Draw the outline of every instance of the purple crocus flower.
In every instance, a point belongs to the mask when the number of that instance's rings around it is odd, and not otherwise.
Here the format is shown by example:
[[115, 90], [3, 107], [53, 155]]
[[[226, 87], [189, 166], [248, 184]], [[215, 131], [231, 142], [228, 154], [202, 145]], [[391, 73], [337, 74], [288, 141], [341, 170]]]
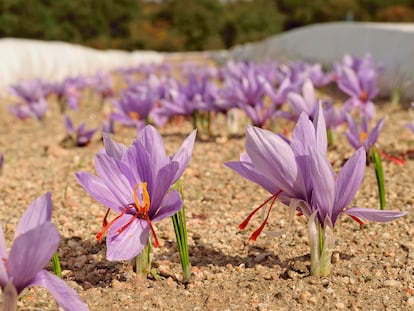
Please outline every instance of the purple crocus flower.
[[82, 302], [77, 294], [74, 290], [67, 286], [65, 282], [56, 276], [43, 269], [48, 264], [59, 245], [60, 237], [55, 225], [50, 222], [51, 218], [52, 208], [51, 194], [47, 193], [34, 201], [25, 212], [17, 225], [14, 242], [8, 255], [3, 231], [0, 225], [0, 285], [3, 291], [3, 310], [15, 310], [17, 306], [17, 299], [19, 294], [26, 288], [32, 286], [42, 286], [48, 290], [64, 310], [88, 310], [88, 307]]
[[[225, 78], [224, 85], [220, 92], [221, 102], [227, 102], [227, 108], [237, 107], [245, 112], [255, 126], [263, 127], [266, 121], [273, 117], [276, 109], [281, 103], [282, 88], [277, 93], [273, 88], [272, 84], [252, 64], [246, 67], [242, 67], [239, 72], [237, 71], [232, 72], [232, 74]], [[270, 100], [266, 102], [266, 98], [267, 96]], [[240, 73], [240, 76], [235, 75]]]
[[345, 93], [351, 97], [344, 103], [351, 108], [358, 108], [360, 112], [361, 116], [366, 116], [369, 120], [373, 118], [375, 114], [375, 107], [373, 101], [372, 101], [379, 91], [377, 84], [378, 75], [380, 70], [380, 66], [375, 66], [370, 56], [369, 55], [362, 59], [359, 59], [346, 55], [342, 64], [335, 64], [335, 73], [338, 87]]
[[[106, 240], [107, 248], [107, 260], [128, 260], [139, 254], [148, 243], [150, 230], [154, 239], [154, 247], [158, 246], [158, 241], [152, 223], [173, 215], [181, 208], [183, 203], [179, 191], [169, 189], [181, 176], [189, 162], [191, 156], [196, 134], [196, 130], [191, 133], [174, 156], [167, 157], [161, 135], [151, 126], [146, 126], [131, 146], [127, 147], [112, 140], [109, 135], [104, 133], [104, 141], [105, 149], [95, 157], [95, 167], [99, 177], [86, 172], [78, 172], [76, 176], [79, 183], [95, 200], [106, 206], [108, 210], [103, 223], [103, 230], [97, 234], [97, 239], [101, 240], [104, 234], [109, 232]], [[117, 212], [118, 216], [108, 223], [106, 219], [110, 210]]]
[[111, 75], [108, 73], [104, 73], [101, 71], [97, 71], [92, 77], [91, 81], [91, 85], [96, 91], [103, 99], [108, 98], [113, 96], [114, 94], [112, 79]]
[[14, 105], [10, 105], [7, 107], [8, 109], [13, 115], [22, 120], [30, 118], [33, 118], [38, 120], [42, 120], [44, 117], [48, 109], [47, 101], [43, 98], [40, 99], [32, 102], [20, 102]]
[[68, 115], [64, 116], [66, 130], [69, 135], [73, 138], [77, 146], [81, 147], [86, 146], [89, 144], [94, 134], [97, 130], [96, 128], [88, 130], [86, 128], [86, 124], [82, 123], [75, 129], [72, 121]]
[[8, 110], [15, 116], [20, 119], [34, 118], [40, 120], [44, 117], [48, 109], [46, 98], [49, 91], [47, 86], [39, 79], [34, 79], [30, 80], [21, 80], [18, 84], [10, 86], [10, 92], [20, 100], [16, 104], [8, 106]]
[[315, 89], [311, 80], [307, 80], [303, 83], [302, 90], [302, 95], [295, 92], [288, 93], [287, 97], [287, 101], [293, 113], [294, 117], [298, 118], [301, 113], [304, 112], [308, 115], [311, 120], [315, 117], [318, 107], [319, 100], [317, 98], [315, 93]]
[[74, 77], [70, 77], [66, 78], [61, 82], [54, 84], [50, 86], [51, 92], [56, 94], [62, 106], [63, 111], [65, 105], [70, 108], [74, 110], [78, 110], [81, 96], [81, 91], [85, 89], [88, 85], [86, 78], [83, 76], [76, 76]]
[[9, 91], [15, 96], [21, 99], [25, 102], [36, 102], [48, 96], [49, 90], [46, 84], [40, 79], [31, 79], [29, 80], [20, 80], [17, 84], [11, 85]]
[[151, 84], [144, 82], [145, 83], [131, 85], [130, 87], [122, 92], [120, 99], [113, 99], [113, 105], [117, 111], [112, 113], [110, 118], [119, 122], [127, 126], [135, 126], [140, 129], [144, 127], [149, 120], [150, 113], [159, 100], [160, 99], [158, 89], [153, 88]]
[[378, 139], [381, 130], [385, 122], [385, 118], [380, 119], [376, 124], [374, 128], [369, 132], [368, 125], [369, 120], [365, 117], [361, 117], [361, 121], [359, 125], [357, 122], [351, 115], [347, 114], [346, 117], [348, 124], [349, 129], [345, 134], [350, 144], [356, 149], [363, 146], [367, 154], [371, 147], [375, 145]]
[[[327, 143], [325, 120], [320, 106], [313, 123], [306, 114], [302, 113], [292, 134], [292, 140], [255, 127], [248, 127], [246, 135], [246, 154], [241, 155], [240, 162], [229, 162], [225, 164], [234, 170], [242, 176], [258, 184], [271, 193], [271, 197], [251, 213], [240, 226], [241, 230], [245, 227], [253, 215], [267, 203], [272, 201], [266, 217], [258, 229], [251, 235], [250, 239], [255, 240], [262, 231], [267, 221], [274, 202], [278, 199], [308, 218], [311, 244], [312, 266], [311, 275], [325, 275], [329, 273], [330, 256], [333, 246], [332, 229], [339, 217], [344, 214], [348, 215], [357, 220], [361, 219], [380, 222], [391, 221], [406, 214], [402, 212], [398, 212], [354, 207], [346, 208], [354, 197], [362, 181], [365, 167], [365, 153], [362, 147], [349, 159], [336, 177], [326, 155]], [[323, 230], [323, 241], [324, 248], [315, 253], [314, 247], [319, 246], [319, 233], [315, 228]]]

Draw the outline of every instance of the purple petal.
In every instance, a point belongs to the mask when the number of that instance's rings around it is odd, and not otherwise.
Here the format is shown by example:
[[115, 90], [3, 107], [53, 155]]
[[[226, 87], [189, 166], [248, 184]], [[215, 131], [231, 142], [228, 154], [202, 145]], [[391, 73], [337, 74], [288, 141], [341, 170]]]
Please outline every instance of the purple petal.
[[374, 145], [377, 142], [378, 138], [379, 135], [385, 122], [385, 118], [383, 118], [379, 120], [376, 125], [372, 130], [369, 135], [367, 139], [369, 142], [370, 146]]
[[50, 260], [57, 249], [59, 245], [60, 237], [55, 225], [49, 222], [46, 222], [16, 238], [12, 246], [8, 260], [8, 268], [9, 276], [13, 278], [13, 282], [19, 294], [21, 292], [39, 271], [43, 269]]
[[352, 207], [343, 212], [346, 213], [344, 214], [355, 216], [355, 217], [370, 221], [377, 222], [385, 222], [392, 221], [401, 217], [407, 214], [407, 212], [403, 211], [377, 210], [379, 209], [364, 208]]
[[296, 115], [302, 113], [300, 112], [304, 112], [309, 116], [311, 112], [308, 105], [307, 104], [302, 96], [296, 93], [292, 92], [291, 92], [287, 95], [287, 99], [289, 103], [289, 105]]
[[[253, 165], [278, 187], [282, 189], [289, 194], [293, 195], [298, 192], [302, 191], [304, 187], [302, 176], [301, 176], [296, 163], [294, 154], [289, 144], [285, 142], [282, 138], [268, 131], [254, 127], [249, 126], [247, 129], [246, 138], [246, 150], [252, 161]], [[297, 184], [300, 186], [298, 190]]]
[[123, 206], [131, 203], [132, 199], [133, 192], [129, 181], [121, 172], [119, 161], [106, 155], [101, 153], [95, 157], [95, 166], [96, 170], [103, 181], [114, 197], [113, 200]]
[[81, 186], [83, 187], [85, 191], [89, 193], [96, 201], [107, 207], [112, 209], [117, 212], [121, 212], [122, 208], [122, 203], [117, 201], [114, 197], [109, 189], [103, 182], [100, 178], [92, 174], [85, 172], [76, 172], [76, 178]]
[[[131, 183], [131, 187], [135, 187], [136, 183], [141, 182], [147, 182], [149, 187], [153, 184], [154, 176], [154, 172], [152, 159], [147, 151], [141, 143], [137, 139], [132, 146], [133, 147], [129, 147], [122, 160], [125, 165], [123, 169], [125, 176], [133, 176], [128, 178]], [[127, 169], [128, 173], [124, 170]]]
[[126, 151], [127, 149], [124, 145], [113, 140], [109, 134], [107, 133], [103, 133], [103, 137], [105, 149], [105, 151], [107, 155], [116, 159], [120, 160]]
[[319, 219], [322, 224], [327, 216], [331, 218], [334, 199], [335, 187], [335, 183], [333, 171], [331, 166], [327, 159], [317, 150], [309, 148], [309, 152], [311, 156], [311, 176], [313, 188], [312, 197], [312, 207], [318, 209]]
[[180, 178], [188, 164], [191, 158], [194, 146], [195, 138], [196, 138], [197, 130], [193, 130], [191, 134], [187, 137], [176, 154], [172, 157], [172, 161], [175, 161], [179, 163], [179, 168], [174, 178], [173, 184], [174, 183]]
[[312, 111], [314, 107], [313, 103], [316, 103], [317, 100], [316, 99], [314, 86], [311, 80], [307, 79], [304, 83], [302, 89], [303, 97], [312, 114], [314, 112]]
[[[5, 287], [8, 281], [8, 276], [4, 260], [0, 260], [0, 287], [3, 288]], [[1, 224], [0, 225], [0, 258], [2, 259], [6, 259], [8, 258], [5, 241], [4, 234]]]
[[76, 311], [88, 310], [88, 306], [80, 300], [80, 298], [74, 289], [70, 288], [63, 280], [52, 274], [44, 270], [40, 270], [32, 280], [28, 286], [41, 286], [47, 289], [52, 295], [55, 299], [59, 306], [65, 310], [78, 310]]
[[153, 213], [161, 206], [161, 204], [164, 199], [165, 195], [171, 187], [175, 176], [178, 169], [178, 162], [173, 162], [161, 168], [161, 169], [158, 173], [155, 180], [154, 184], [148, 186], [148, 190], [150, 195], [151, 203], [150, 213], [150, 217], [153, 217]]
[[162, 167], [169, 162], [169, 160], [166, 154], [165, 148], [163, 140], [161, 136], [155, 128], [149, 125], [147, 125], [140, 131], [138, 140], [142, 145], [149, 155], [153, 164], [155, 171], [158, 171]]
[[164, 199], [161, 205], [162, 207], [156, 212], [154, 217], [152, 217], [152, 221], [156, 222], [173, 215], [179, 211], [183, 205], [183, 202], [180, 195], [178, 191], [172, 189]]
[[339, 215], [343, 210], [353, 199], [363, 179], [365, 169], [366, 161], [366, 154], [364, 148], [359, 148], [345, 164], [339, 173], [336, 179], [335, 184], [335, 191], [334, 208], [331, 219], [335, 225], [336, 220]]
[[150, 229], [146, 220], [136, 219], [130, 224], [119, 234], [116, 232], [130, 221], [133, 215], [127, 214], [118, 219], [109, 230], [106, 241], [107, 247], [107, 259], [111, 261], [122, 260], [128, 260], [133, 258], [141, 252], [148, 242]]
[[296, 156], [301, 155], [308, 155], [308, 149], [307, 151], [308, 145], [316, 149], [316, 144], [315, 129], [307, 114], [302, 112], [292, 133], [291, 146]]
[[46, 194], [36, 199], [26, 210], [22, 216], [16, 228], [15, 238], [28, 231], [36, 227], [45, 222], [51, 221], [52, 211], [52, 206], [51, 193], [47, 192]]
[[355, 73], [352, 69], [347, 67], [343, 67], [343, 75], [344, 73], [343, 81], [340, 80], [339, 82], [344, 82], [339, 84], [340, 89], [346, 93], [351, 96], [359, 97], [360, 93], [361, 95], [361, 90], [359, 81]]
[[315, 118], [314, 119], [314, 126], [316, 130], [316, 140], [317, 148], [322, 154], [322, 155], [326, 157], [327, 153], [327, 145], [328, 147], [327, 135], [326, 124], [323, 112], [322, 104], [323, 103], [319, 102], [318, 107]]
[[277, 193], [280, 189], [270, 180], [259, 171], [255, 169], [251, 163], [247, 162], [226, 162], [225, 165], [235, 171], [243, 177], [261, 186], [267, 191], [272, 194]]
[[68, 117], [70, 116], [65, 115], [64, 118], [66, 130], [69, 134], [73, 134], [75, 130], [74, 129], [73, 123], [72, 122], [70, 118]]

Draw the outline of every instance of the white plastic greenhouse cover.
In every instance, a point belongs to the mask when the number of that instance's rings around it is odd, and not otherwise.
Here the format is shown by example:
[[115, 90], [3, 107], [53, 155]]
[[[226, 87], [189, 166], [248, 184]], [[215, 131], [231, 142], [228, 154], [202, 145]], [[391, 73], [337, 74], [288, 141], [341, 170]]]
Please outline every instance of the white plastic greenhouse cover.
[[117, 50], [112, 50], [102, 51], [89, 48], [78, 45], [55, 41], [51, 42], [34, 40], [5, 38], [0, 40], [0, 54], [1, 64], [0, 69], [0, 88], [3, 89], [9, 85], [21, 79], [27, 79], [39, 77], [49, 81], [58, 81], [66, 77], [81, 74], [93, 74], [98, 70], [107, 71], [115, 68], [136, 65], [142, 63], [157, 63], [162, 62], [164, 58], [163, 54], [151, 51], [139, 51], [129, 52]]
[[[414, 99], [414, 24], [398, 23], [371, 23], [349, 22], [335, 22], [333, 23], [315, 24], [283, 33], [257, 43], [251, 43], [235, 47], [226, 56], [239, 60], [252, 60], [259, 61], [268, 59], [295, 60], [301, 59], [318, 62], [328, 67], [342, 59], [343, 55], [347, 53], [361, 57], [370, 52], [375, 62], [384, 66], [384, 70], [379, 83], [383, 94], [390, 94], [395, 88], [403, 88], [404, 95]], [[222, 58], [224, 54], [219, 54]]]

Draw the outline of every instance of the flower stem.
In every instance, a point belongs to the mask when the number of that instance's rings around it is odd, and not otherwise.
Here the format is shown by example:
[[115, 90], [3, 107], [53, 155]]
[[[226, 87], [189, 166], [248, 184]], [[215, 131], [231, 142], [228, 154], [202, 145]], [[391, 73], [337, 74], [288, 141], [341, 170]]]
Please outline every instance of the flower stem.
[[151, 244], [149, 240], [147, 244], [144, 248], [135, 258], [135, 270], [137, 274], [142, 274], [147, 275], [151, 270]]
[[333, 240], [333, 235], [331, 227], [327, 226], [326, 225], [324, 229], [316, 217], [316, 212], [309, 218], [308, 229], [309, 237], [310, 241], [311, 253], [311, 275], [317, 277], [328, 276], [330, 272], [332, 252], [334, 243]]
[[53, 270], [56, 276], [58, 276], [60, 278], [62, 277], [60, 261], [59, 262], [58, 251], [57, 253], [56, 251], [51, 260], [52, 264]]
[[[186, 280], [190, 279], [191, 275], [191, 265], [189, 257], [188, 242], [187, 236], [186, 219], [185, 212], [185, 208], [183, 205], [182, 209], [172, 216], [172, 220], [173, 224], [180, 257], [183, 273], [183, 278]], [[177, 188], [181, 195], [182, 199], [184, 199], [182, 191], [182, 187], [179, 182], [173, 187]]]
[[335, 139], [333, 130], [331, 128], [327, 128], [327, 134], [328, 146], [333, 146], [335, 143]]
[[191, 275], [190, 267], [191, 267], [189, 256], [186, 223], [185, 211], [184, 207], [182, 209], [172, 216], [172, 219], [176, 237], [182, 267], [184, 279], [189, 279]]
[[384, 176], [383, 171], [381, 157], [376, 148], [371, 146], [370, 151], [371, 159], [373, 162], [375, 166], [375, 170], [377, 182], [379, 196], [380, 204], [380, 208], [381, 210], [385, 210], [386, 206], [385, 193]]

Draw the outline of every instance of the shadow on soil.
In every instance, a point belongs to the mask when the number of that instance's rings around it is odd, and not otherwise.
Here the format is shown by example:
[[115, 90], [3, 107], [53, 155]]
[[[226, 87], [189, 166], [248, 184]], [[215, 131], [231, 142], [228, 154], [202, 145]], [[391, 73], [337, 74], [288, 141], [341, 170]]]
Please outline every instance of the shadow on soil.
[[126, 281], [126, 278], [123, 276], [122, 271], [125, 264], [124, 262], [113, 262], [105, 260], [105, 255], [106, 249], [104, 241], [101, 243], [90, 240], [83, 240], [79, 237], [73, 236], [73, 237], [62, 239], [59, 248], [59, 255], [62, 271], [69, 270], [67, 278], [76, 282], [85, 289], [96, 287], [106, 287], [111, 286], [112, 281], [115, 279], [119, 281]]

